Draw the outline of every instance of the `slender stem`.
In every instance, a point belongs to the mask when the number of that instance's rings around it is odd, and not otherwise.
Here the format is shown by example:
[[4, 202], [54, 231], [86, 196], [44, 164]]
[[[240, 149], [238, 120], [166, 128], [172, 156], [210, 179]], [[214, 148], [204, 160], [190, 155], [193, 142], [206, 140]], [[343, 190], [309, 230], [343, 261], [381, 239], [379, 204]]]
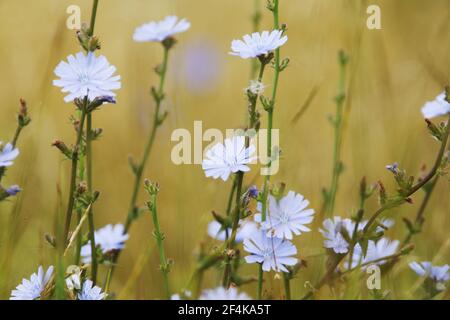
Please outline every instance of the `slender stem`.
[[[156, 106], [153, 118], [153, 126], [147, 141], [142, 159], [138, 166], [134, 169], [135, 179], [133, 189], [128, 212], [125, 224], [124, 233], [127, 233], [134, 219], [137, 215], [138, 209], [136, 205], [137, 199], [142, 181], [142, 176], [154, 143], [158, 127], [162, 125], [163, 119], [161, 119], [160, 110], [164, 95], [164, 88], [170, 48], [164, 45], [164, 51], [163, 62], [159, 73], [160, 77], [159, 85], [156, 93], [159, 98], [154, 97]], [[114, 270], [120, 255], [121, 251], [117, 251], [112, 260], [113, 264], [111, 271], [111, 276], [108, 280], [111, 281]]]
[[169, 266], [166, 257], [163, 244], [164, 236], [161, 232], [157, 212], [157, 197], [156, 193], [151, 195], [151, 202], [152, 204], [151, 209], [151, 213], [155, 230], [154, 233], [156, 240], [159, 253], [160, 263], [160, 268], [163, 275], [163, 282], [164, 284], [165, 298], [170, 301], [170, 292], [168, 276], [169, 270]]
[[[272, 165], [272, 138], [273, 118], [274, 112], [280, 72], [280, 48], [275, 49], [274, 72], [274, 80], [272, 92], [271, 105], [269, 109], [267, 110], [268, 114], [267, 131], [267, 156], [269, 160], [267, 166], [269, 170], [266, 174], [267, 174], [264, 179], [264, 183], [262, 197], [262, 212], [261, 217], [262, 221], [265, 221], [267, 216], [267, 201], [269, 192], [269, 188], [270, 178], [271, 174], [270, 169]], [[273, 13], [274, 29], [278, 30], [280, 28], [279, 23], [279, 0], [274, 0]], [[263, 274], [261, 267], [258, 276], [258, 289], [257, 296], [261, 297], [262, 293]]]
[[415, 228], [419, 228], [415, 231], [417, 232], [412, 232], [412, 230], [409, 230], [409, 231], [403, 242], [403, 246], [409, 243], [414, 235], [420, 231], [423, 225], [424, 221], [425, 221], [423, 217], [426, 209], [437, 184], [439, 180], [439, 175], [436, 175], [432, 181], [430, 181], [428, 186], [425, 191], [425, 195], [417, 212], [415, 220]]
[[[236, 175], [235, 180], [236, 186], [235, 205], [235, 209], [233, 219], [231, 235], [228, 240], [227, 247], [228, 250], [232, 250], [234, 246], [240, 219], [241, 213], [241, 196], [243, 184], [244, 172], [240, 171]], [[256, 106], [258, 99], [258, 94], [256, 94], [250, 99], [249, 114], [249, 128], [253, 128], [256, 123], [256, 119], [254, 115], [256, 111]], [[223, 283], [225, 287], [229, 287], [231, 278], [231, 262], [227, 257], [226, 262], [224, 273]], [[258, 73], [258, 81], [261, 82], [263, 77], [266, 64], [261, 60], [259, 75]], [[245, 144], [248, 148], [250, 141], [249, 137], [246, 137]]]
[[15, 147], [17, 143], [18, 139], [23, 128], [23, 126], [19, 125], [18, 125], [15, 132], [14, 139], [13, 137], [12, 143], [13, 147]]
[[104, 291], [106, 293], [108, 293], [110, 289], [110, 286], [113, 269], [113, 266], [109, 266], [111, 267], [108, 270], [107, 275], [105, 280]]
[[[93, 194], [92, 163], [92, 114], [88, 112], [87, 116], [86, 131], [86, 163], [87, 181], [88, 191], [91, 196]], [[91, 205], [89, 209], [88, 215], [89, 229], [89, 237], [91, 248], [91, 275], [94, 286], [96, 284], [97, 276], [97, 269], [98, 267], [96, 251], [95, 232], [94, 218], [93, 213], [93, 206]]]
[[291, 292], [290, 283], [290, 279], [286, 273], [283, 273], [283, 280], [285, 292], [285, 299], [287, 300], [291, 300]]
[[341, 152], [343, 131], [343, 124], [345, 96], [346, 70], [346, 63], [341, 61], [340, 65], [340, 69], [339, 92], [336, 101], [337, 110], [336, 111], [336, 116], [333, 123], [334, 129], [333, 161], [332, 177], [329, 192], [327, 193], [326, 204], [326, 216], [331, 216], [334, 211], [336, 196], [338, 188], [339, 180], [342, 170]]
[[[158, 127], [161, 125], [160, 120], [160, 110], [162, 99], [156, 99], [156, 107], [153, 119], [153, 124], [151, 132], [147, 141], [142, 159], [136, 170], [135, 177], [134, 185], [127, 218], [125, 226], [125, 232], [127, 232], [135, 216], [137, 210], [136, 203], [142, 181], [142, 176], [154, 143]], [[169, 49], [164, 46], [164, 55], [159, 84], [158, 93], [159, 96], [162, 97], [164, 93], [164, 87], [168, 61]]]
[[[227, 245], [227, 250], [230, 251], [233, 249], [235, 240], [236, 239], [237, 231], [239, 225], [241, 206], [241, 196], [242, 188], [244, 173], [239, 171], [236, 176], [236, 185], [237, 185], [236, 189], [235, 208], [234, 212], [232, 228], [232, 232]], [[224, 276], [223, 284], [225, 288], [229, 287], [231, 283], [231, 263], [230, 259], [227, 254]]]
[[258, 269], [258, 275], [257, 292], [257, 300], [261, 300], [262, 299], [263, 281], [263, 272], [264, 272], [262, 268], [262, 264], [259, 264]]
[[79, 151], [81, 143], [83, 129], [86, 116], [87, 100], [86, 98], [85, 100], [83, 108], [81, 115], [77, 135], [76, 142], [73, 148], [72, 159], [71, 171], [71, 175], [69, 189], [69, 195], [67, 208], [66, 215], [65, 227], [64, 232], [64, 242], [67, 241], [68, 237], [74, 204], [74, 193], [76, 185], [77, 168], [79, 155]]
[[97, 11], [99, 0], [94, 0], [93, 3], [93, 5], [91, 13], [91, 18], [90, 23], [89, 34], [91, 37], [94, 33], [96, 19]]

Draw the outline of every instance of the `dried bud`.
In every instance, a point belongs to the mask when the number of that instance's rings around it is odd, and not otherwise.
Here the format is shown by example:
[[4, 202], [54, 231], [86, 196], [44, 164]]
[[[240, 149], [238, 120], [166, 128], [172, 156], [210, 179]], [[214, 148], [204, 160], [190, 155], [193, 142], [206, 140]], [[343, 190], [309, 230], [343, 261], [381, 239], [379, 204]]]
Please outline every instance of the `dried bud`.
[[77, 187], [77, 193], [80, 195], [84, 194], [87, 190], [88, 189], [87, 186], [86, 182], [83, 181], [79, 183]]
[[72, 149], [71, 151], [62, 140], [56, 140], [52, 143], [52, 147], [53, 146], [59, 149], [63, 155], [65, 155], [68, 159], [72, 159], [73, 155]]
[[20, 101], [20, 106], [18, 116], [18, 123], [20, 127], [24, 127], [28, 125], [31, 121], [31, 119], [28, 115], [28, 111], [27, 104], [25, 100], [21, 98]]

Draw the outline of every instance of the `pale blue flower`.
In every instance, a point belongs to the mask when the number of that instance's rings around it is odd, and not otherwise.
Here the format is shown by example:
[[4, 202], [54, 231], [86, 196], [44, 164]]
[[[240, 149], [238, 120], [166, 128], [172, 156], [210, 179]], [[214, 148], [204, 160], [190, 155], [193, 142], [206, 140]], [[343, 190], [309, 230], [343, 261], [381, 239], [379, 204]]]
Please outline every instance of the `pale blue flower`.
[[2, 142], [0, 142], [0, 167], [7, 167], [13, 165], [13, 161], [16, 159], [19, 154], [19, 150], [12, 145], [11, 143], [7, 143], [3, 148], [1, 148]]
[[254, 232], [252, 236], [244, 240], [244, 250], [250, 253], [245, 259], [247, 263], [258, 263], [262, 264], [262, 269], [267, 272], [271, 270], [278, 272], [288, 272], [287, 266], [294, 266], [298, 261], [298, 259], [294, 257], [297, 253], [297, 248], [290, 241], [278, 238], [268, 237], [266, 231], [257, 230], [259, 231]]
[[80, 51], [74, 56], [70, 54], [67, 58], [68, 62], [63, 61], [59, 63], [54, 72], [60, 79], [54, 80], [53, 84], [58, 87], [61, 87], [63, 93], [70, 93], [63, 99], [67, 102], [70, 102], [77, 98], [83, 99], [88, 96], [89, 101], [93, 101], [97, 98], [108, 96], [108, 100], [117, 95], [112, 91], [121, 89], [120, 76], [113, 76], [117, 69], [109, 63], [105, 56], [96, 57], [95, 53], [90, 52], [86, 55]]
[[92, 281], [90, 280], [85, 280], [82, 287], [81, 291], [77, 294], [78, 300], [103, 300], [106, 298], [107, 294], [101, 292], [101, 288], [97, 286], [94, 286]]
[[178, 17], [174, 16], [166, 16], [162, 21], [154, 22], [150, 22], [142, 25], [135, 30], [133, 37], [134, 41], [139, 42], [161, 42], [170, 37], [176, 34], [181, 33], [187, 31], [190, 27], [190, 22], [185, 19], [178, 20]]
[[[262, 230], [266, 230], [269, 237], [274, 236], [280, 238], [285, 238], [289, 240], [293, 239], [293, 234], [299, 235], [303, 232], [308, 232], [311, 230], [305, 226], [313, 221], [314, 209], [308, 209], [309, 201], [300, 194], [290, 191], [289, 191], [287, 195], [279, 200], [279, 201], [271, 195], [268, 198], [269, 204], [265, 222], [261, 221], [262, 214], [255, 214], [255, 221], [260, 222]], [[258, 209], [260, 213], [262, 210], [262, 204], [258, 202]]]
[[53, 272], [53, 266], [50, 266], [44, 274], [44, 270], [42, 266], [39, 265], [38, 272], [31, 275], [30, 280], [26, 279], [23, 279], [21, 284], [18, 285], [15, 290], [12, 290], [10, 300], [35, 300], [41, 298], [42, 293], [46, 287], [50, 280]]

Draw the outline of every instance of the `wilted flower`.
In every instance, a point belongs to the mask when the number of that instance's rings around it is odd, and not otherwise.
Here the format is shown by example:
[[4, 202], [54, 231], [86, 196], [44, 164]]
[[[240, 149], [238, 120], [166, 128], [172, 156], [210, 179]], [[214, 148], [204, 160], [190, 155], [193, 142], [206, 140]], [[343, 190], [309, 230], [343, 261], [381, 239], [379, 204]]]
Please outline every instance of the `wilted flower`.
[[297, 254], [297, 249], [290, 241], [278, 238], [272, 238], [267, 236], [267, 232], [258, 230], [259, 231], [254, 232], [252, 236], [244, 240], [244, 250], [250, 253], [245, 259], [247, 263], [258, 263], [262, 264], [262, 269], [267, 272], [271, 270], [278, 272], [288, 272], [287, 266], [294, 266], [298, 261], [299, 259], [292, 257]]
[[90, 52], [86, 55], [80, 51], [75, 56], [71, 55], [67, 58], [68, 62], [63, 61], [59, 63], [54, 72], [60, 79], [54, 80], [53, 83], [55, 86], [62, 87], [62, 92], [70, 94], [63, 99], [67, 102], [70, 102], [77, 98], [82, 99], [86, 97], [92, 102], [97, 98], [104, 97], [115, 97], [115, 93], [111, 90], [121, 89], [120, 76], [113, 76], [116, 70], [114, 66], [110, 65], [106, 57], [102, 56], [96, 57], [94, 52]]
[[249, 35], [248, 34], [243, 37], [243, 41], [241, 40], [233, 40], [231, 46], [232, 51], [230, 54], [239, 56], [244, 59], [251, 58], [255, 58], [259, 56], [268, 54], [269, 52], [273, 51], [281, 46], [288, 40], [288, 36], [283, 36], [283, 31], [279, 30], [274, 30], [269, 33], [269, 31], [264, 31], [261, 33], [256, 32]]
[[[313, 221], [314, 209], [306, 209], [309, 205], [309, 201], [304, 198], [303, 196], [292, 191], [289, 191], [288, 194], [279, 201], [274, 197], [271, 194], [268, 199], [269, 203], [268, 213], [266, 221], [262, 222], [261, 219], [261, 214], [255, 214], [255, 220], [261, 223], [262, 230], [267, 230], [267, 235], [291, 240], [293, 237], [292, 233], [299, 235], [303, 232], [308, 232], [311, 230], [305, 226]], [[262, 212], [262, 204], [258, 202], [258, 210]]]
[[[221, 224], [217, 221], [213, 221], [208, 224], [208, 235], [212, 238], [217, 240], [224, 241], [231, 236], [232, 231], [231, 227], [226, 230], [223, 229]], [[245, 222], [241, 220], [239, 226], [237, 230], [235, 242], [238, 243], [242, 242], [243, 240], [247, 238], [257, 230], [256, 224], [250, 221]], [[226, 236], [228, 232], [228, 237]]]
[[236, 287], [231, 287], [227, 289], [226, 289], [222, 287], [217, 287], [219, 288], [212, 289], [208, 289], [203, 291], [200, 297], [200, 300], [251, 300], [250, 296], [249, 296], [245, 293], [239, 293]]
[[[103, 254], [105, 254], [114, 250], [119, 250], [123, 249], [125, 245], [125, 241], [128, 240], [129, 236], [128, 234], [124, 234], [124, 227], [122, 224], [118, 224], [114, 225], [110, 224], [96, 231], [95, 232], [95, 240], [96, 246], [99, 246]], [[81, 248], [81, 254], [84, 263], [91, 263], [91, 245], [89, 241], [88, 243]]]
[[450, 113], [450, 104], [446, 99], [446, 93], [444, 92], [437, 96], [435, 100], [427, 102], [422, 108], [422, 112], [423, 116], [427, 119], [430, 119], [436, 117], [445, 115]]
[[439, 292], [445, 290], [445, 284], [450, 278], [450, 272], [449, 274], [450, 267], [449, 265], [437, 266], [433, 266], [431, 262], [426, 261], [424, 262], [411, 262], [409, 265], [412, 270], [417, 274], [422, 277], [427, 277], [436, 283], [436, 288]]
[[246, 88], [246, 91], [248, 91], [255, 95], [261, 95], [266, 87], [262, 82], [255, 80], [250, 80], [250, 84], [249, 87]]
[[12, 165], [14, 160], [16, 159], [19, 154], [19, 150], [18, 149], [13, 147], [12, 143], [8, 143], [2, 148], [1, 149], [2, 143], [1, 141], [0, 143], [0, 167], [7, 167]]
[[231, 173], [235, 173], [240, 171], [245, 172], [251, 171], [247, 165], [257, 158], [252, 156], [256, 150], [255, 146], [251, 145], [247, 148], [245, 146], [245, 136], [236, 136], [225, 140], [224, 144], [218, 143], [206, 152], [206, 157], [202, 163], [202, 167], [205, 172], [206, 177], [212, 177], [216, 179], [220, 177], [224, 182], [228, 179]]
[[150, 22], [142, 25], [135, 30], [133, 37], [134, 41], [141, 42], [162, 42], [167, 38], [172, 36], [176, 34], [184, 32], [190, 28], [190, 23], [185, 19], [178, 20], [178, 17], [174, 16], [167, 16], [164, 20], [156, 22]]
[[44, 271], [42, 266], [39, 266], [37, 274], [35, 273], [31, 274], [30, 280], [26, 279], [23, 279], [21, 284], [17, 286], [15, 290], [12, 290], [10, 300], [35, 300], [40, 298], [42, 293], [46, 287], [50, 280], [53, 272], [53, 266], [50, 266], [44, 275]]
[[83, 284], [82, 290], [78, 293], [77, 298], [78, 296], [78, 300], [103, 300], [106, 298], [107, 294], [101, 292], [101, 288], [97, 286], [94, 286], [92, 281], [90, 280], [86, 280]]

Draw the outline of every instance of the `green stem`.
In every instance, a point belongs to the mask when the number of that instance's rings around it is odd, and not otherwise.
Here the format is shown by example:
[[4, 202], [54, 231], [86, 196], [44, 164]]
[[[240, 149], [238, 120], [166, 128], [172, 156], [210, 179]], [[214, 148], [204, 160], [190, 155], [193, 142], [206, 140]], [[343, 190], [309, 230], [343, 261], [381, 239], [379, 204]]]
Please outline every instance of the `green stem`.
[[[134, 218], [137, 211], [136, 203], [142, 181], [142, 176], [154, 143], [158, 127], [161, 125], [160, 120], [160, 113], [161, 103], [163, 99], [156, 99], [156, 107], [153, 119], [153, 124], [151, 132], [147, 141], [142, 159], [136, 170], [135, 177], [134, 185], [127, 218], [125, 226], [125, 232], [127, 232]], [[164, 46], [164, 58], [160, 76], [160, 79], [158, 91], [159, 96], [162, 97], [164, 93], [164, 87], [168, 61], [169, 49]]]
[[[86, 163], [87, 181], [88, 191], [91, 196], [93, 193], [93, 189], [92, 166], [92, 114], [88, 112], [87, 116], [86, 131]], [[88, 212], [89, 232], [89, 238], [91, 246], [91, 275], [94, 286], [96, 284], [97, 276], [97, 269], [98, 267], [96, 251], [95, 234], [95, 229], [93, 211], [93, 206], [91, 205]]]
[[258, 275], [257, 292], [257, 300], [261, 300], [262, 298], [263, 280], [263, 272], [264, 272], [262, 268], [262, 264], [259, 264], [258, 269]]
[[[63, 241], [67, 241], [69, 232], [74, 204], [74, 193], [76, 185], [77, 167], [78, 165], [79, 151], [81, 143], [83, 129], [86, 116], [87, 103], [87, 98], [85, 98], [83, 109], [81, 114], [79, 126], [77, 134], [76, 142], [73, 148], [72, 157], [71, 171], [71, 175], [69, 189], [69, 195], [67, 208]], [[60, 244], [64, 247], [64, 243]]]
[[341, 152], [343, 132], [343, 122], [344, 112], [345, 94], [346, 72], [346, 63], [341, 61], [340, 65], [340, 69], [339, 92], [336, 99], [337, 110], [335, 119], [333, 120], [334, 132], [333, 159], [333, 164], [332, 177], [329, 192], [327, 193], [326, 204], [326, 216], [331, 216], [334, 211], [336, 196], [338, 188], [339, 180], [342, 170]]
[[17, 143], [18, 139], [23, 128], [23, 126], [19, 125], [18, 125], [15, 132], [14, 139], [13, 137], [12, 143], [13, 147], [15, 147]]
[[164, 236], [161, 232], [157, 212], [157, 197], [154, 193], [151, 197], [151, 204], [152, 202], [151, 212], [153, 220], [154, 228], [155, 228], [154, 235], [156, 240], [159, 253], [160, 264], [160, 268], [162, 272], [163, 276], [164, 289], [165, 293], [165, 298], [170, 301], [170, 292], [168, 276], [169, 270], [169, 265], [167, 262], [163, 244]]
[[291, 295], [290, 280], [289, 276], [285, 273], [283, 273], [283, 280], [285, 292], [285, 296], [286, 300], [291, 300]]
[[[241, 201], [244, 173], [240, 171], [236, 175], [236, 182], [235, 209], [233, 219], [231, 235], [229, 239], [228, 238], [227, 248], [230, 252], [234, 248], [241, 212]], [[256, 114], [256, 106], [258, 99], [258, 94], [256, 94], [250, 99], [249, 114], [249, 128], [253, 128], [256, 123], [255, 112]], [[225, 262], [226, 262], [223, 281], [224, 286], [228, 288], [230, 284], [231, 272], [231, 262], [227, 257]], [[259, 75], [258, 76], [258, 82], [261, 82], [263, 77], [266, 64], [261, 60]], [[250, 138], [246, 137], [245, 145], [248, 147], [250, 142]]]
[[[268, 170], [264, 179], [264, 182], [262, 198], [262, 212], [261, 217], [262, 221], [265, 221], [267, 216], [267, 202], [269, 191], [269, 186], [271, 173], [270, 170], [272, 163], [272, 138], [273, 118], [278, 87], [279, 78], [280, 72], [280, 48], [275, 49], [274, 74], [274, 80], [272, 92], [271, 107], [266, 111], [268, 112], [267, 133], [267, 144]], [[279, 0], [274, 0], [273, 14], [274, 24], [274, 29], [278, 30], [280, 28], [279, 23]], [[258, 289], [257, 296], [261, 297], [262, 293], [263, 274], [260, 270], [258, 278]]]
[[89, 35], [92, 36], [94, 33], [96, 19], [97, 11], [99, 0], [94, 0], [93, 3], [93, 5], [91, 13], [90, 27], [89, 31]]
[[[142, 176], [154, 143], [158, 127], [162, 125], [160, 110], [164, 95], [164, 88], [170, 48], [164, 45], [164, 54], [162, 67], [160, 71], [160, 77], [159, 86], [156, 92], [159, 98], [154, 97], [156, 105], [153, 120], [153, 125], [145, 147], [144, 153], [141, 161], [134, 171], [135, 177], [133, 189], [128, 212], [125, 224], [124, 233], [127, 233], [134, 219], [137, 215], [138, 209], [136, 205], [137, 199], [142, 181]], [[118, 251], [114, 256], [112, 260], [113, 264], [109, 281], [111, 281], [114, 270], [120, 255], [121, 251]]]
[[424, 218], [423, 217], [434, 190], [439, 180], [439, 175], [436, 175], [432, 181], [430, 181], [428, 186], [425, 191], [425, 195], [423, 199], [416, 215], [415, 222], [416, 232], [412, 232], [412, 230], [409, 230], [409, 231], [404, 241], [403, 240], [403, 245], [409, 244], [412, 238], [415, 234], [419, 233], [422, 228], [424, 222]]

